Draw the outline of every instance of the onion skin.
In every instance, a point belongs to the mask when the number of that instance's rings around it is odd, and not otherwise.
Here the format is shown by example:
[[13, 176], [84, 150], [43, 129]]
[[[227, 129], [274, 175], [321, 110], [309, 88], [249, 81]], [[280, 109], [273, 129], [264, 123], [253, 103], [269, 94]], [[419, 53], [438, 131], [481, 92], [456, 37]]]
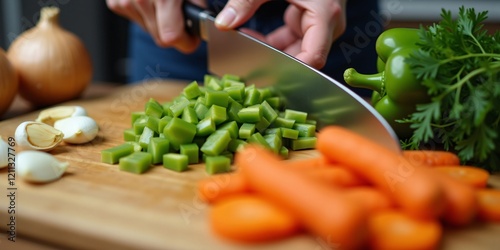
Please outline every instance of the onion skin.
[[59, 13], [59, 9], [55, 7], [46, 7], [41, 10], [41, 17], [36, 26], [24, 32], [13, 41], [7, 52], [8, 57], [19, 74], [19, 95], [36, 107], [43, 107], [56, 104], [77, 98], [81, 95], [91, 81], [93, 72], [91, 59], [89, 54], [83, 43], [77, 36], [72, 33], [67, 31], [60, 26], [58, 21]]
[[13, 66], [7, 57], [4, 51], [0, 47], [0, 116], [2, 116], [8, 109], [12, 103], [17, 93], [18, 89], [18, 76]]

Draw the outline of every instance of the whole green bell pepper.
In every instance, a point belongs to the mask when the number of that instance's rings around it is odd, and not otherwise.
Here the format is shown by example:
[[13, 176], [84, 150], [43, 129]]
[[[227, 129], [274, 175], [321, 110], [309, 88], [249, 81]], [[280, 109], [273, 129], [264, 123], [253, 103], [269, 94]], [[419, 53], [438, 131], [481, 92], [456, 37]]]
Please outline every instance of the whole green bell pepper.
[[388, 122], [392, 126], [396, 133], [401, 138], [409, 138], [412, 134], [412, 130], [408, 124], [396, 122], [399, 120], [406, 118], [416, 110], [416, 105], [428, 101], [427, 89], [420, 82], [413, 73], [410, 67], [405, 61], [410, 55], [414, 51], [418, 48], [416, 44], [419, 40], [418, 29], [404, 28], [395, 28], [384, 31], [377, 39], [376, 44], [376, 49], [378, 57], [377, 62], [378, 73], [366, 75], [358, 73], [355, 69], [351, 68], [347, 69], [344, 73], [344, 79], [346, 83], [354, 87], [367, 88], [374, 91], [371, 101], [374, 107]]

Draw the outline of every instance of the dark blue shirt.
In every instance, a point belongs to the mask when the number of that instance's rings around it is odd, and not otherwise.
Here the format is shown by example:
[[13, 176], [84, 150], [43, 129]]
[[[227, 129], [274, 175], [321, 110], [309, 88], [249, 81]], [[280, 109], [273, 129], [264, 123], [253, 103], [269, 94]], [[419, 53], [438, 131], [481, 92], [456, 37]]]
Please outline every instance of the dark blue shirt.
[[[383, 22], [378, 14], [379, 10], [378, 2], [374, 0], [348, 0], [346, 13], [347, 19], [347, 28], [343, 35], [333, 44], [325, 67], [320, 70], [340, 82], [344, 82], [342, 76], [345, 69], [352, 67], [363, 73], [375, 73], [377, 56], [375, 52], [375, 43], [376, 39], [383, 29]], [[201, 45], [193, 54], [184, 54], [172, 48], [161, 48], [156, 45], [150, 36], [135, 24], [131, 24], [130, 30], [129, 57], [131, 62], [128, 69], [129, 76], [128, 81], [132, 83], [153, 78], [161, 78], [178, 79], [190, 81], [196, 80], [201, 82], [204, 75], [209, 73], [207, 69], [206, 45], [203, 41]], [[264, 4], [244, 26], [266, 34], [283, 25], [283, 15], [288, 3], [284, 1], [271, 1]], [[214, 0], [208, 0], [209, 8], [216, 13], [221, 10], [226, 1]], [[369, 96], [371, 91], [359, 89], [353, 90], [362, 96]]]

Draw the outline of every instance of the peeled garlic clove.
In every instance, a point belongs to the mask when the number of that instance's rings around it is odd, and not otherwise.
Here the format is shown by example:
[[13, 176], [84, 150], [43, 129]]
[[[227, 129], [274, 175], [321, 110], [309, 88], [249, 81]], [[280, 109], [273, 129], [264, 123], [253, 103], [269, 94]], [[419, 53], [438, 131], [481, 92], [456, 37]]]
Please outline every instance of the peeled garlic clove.
[[58, 106], [54, 107], [42, 110], [36, 120], [36, 121], [45, 123], [52, 126], [54, 125], [55, 121], [70, 117], [79, 116], [86, 116], [87, 114], [86, 110], [83, 107], [79, 106]]
[[5, 167], [8, 166], [8, 159], [7, 155], [8, 153], [8, 144], [4, 141], [2, 137], [0, 135], [0, 169]]
[[47, 151], [52, 149], [62, 142], [64, 134], [60, 131], [51, 126], [44, 123], [32, 121], [27, 121], [20, 124], [16, 129], [15, 134], [15, 138], [18, 145], [24, 148], [30, 149]]
[[69, 143], [77, 144], [81, 144], [89, 142], [93, 140], [97, 135], [99, 129], [97, 124], [93, 118], [86, 116], [76, 116], [59, 120], [54, 123], [54, 128], [58, 129], [64, 134], [63, 141]]
[[27, 181], [34, 182], [48, 182], [53, 181], [60, 178], [63, 174], [69, 165], [69, 162], [61, 162], [52, 155], [48, 153], [39, 151], [27, 150], [29, 151], [23, 151], [17, 154], [16, 161], [16, 171], [18, 175], [22, 178]]

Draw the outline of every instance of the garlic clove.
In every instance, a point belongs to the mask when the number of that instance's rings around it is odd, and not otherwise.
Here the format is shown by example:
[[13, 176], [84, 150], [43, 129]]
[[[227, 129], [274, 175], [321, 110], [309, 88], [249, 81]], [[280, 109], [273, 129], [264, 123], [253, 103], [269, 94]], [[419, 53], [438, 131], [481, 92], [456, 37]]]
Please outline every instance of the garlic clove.
[[96, 137], [99, 130], [98, 125], [95, 120], [90, 117], [86, 116], [75, 116], [73, 117], [66, 118], [56, 121], [54, 124], [54, 128], [58, 129], [64, 134], [63, 141], [68, 143], [77, 144], [81, 144], [86, 143], [92, 141]]
[[0, 169], [8, 166], [8, 146], [7, 141], [6, 143], [0, 135]]
[[60, 178], [69, 166], [69, 162], [62, 162], [58, 160], [52, 155], [46, 152], [37, 151], [31, 150], [26, 150], [28, 151], [23, 151], [17, 154], [16, 159], [16, 171], [18, 175], [23, 179], [27, 181], [34, 182], [48, 182], [53, 181]]
[[42, 122], [52, 126], [54, 125], [55, 121], [66, 118], [76, 116], [86, 116], [87, 114], [86, 110], [83, 107], [79, 106], [58, 106], [54, 107], [42, 110], [36, 120], [38, 122]]
[[37, 150], [48, 151], [54, 148], [62, 142], [64, 134], [60, 131], [51, 126], [44, 123], [32, 121], [27, 121], [20, 124], [16, 129], [15, 134], [15, 138], [18, 145], [24, 148]]

